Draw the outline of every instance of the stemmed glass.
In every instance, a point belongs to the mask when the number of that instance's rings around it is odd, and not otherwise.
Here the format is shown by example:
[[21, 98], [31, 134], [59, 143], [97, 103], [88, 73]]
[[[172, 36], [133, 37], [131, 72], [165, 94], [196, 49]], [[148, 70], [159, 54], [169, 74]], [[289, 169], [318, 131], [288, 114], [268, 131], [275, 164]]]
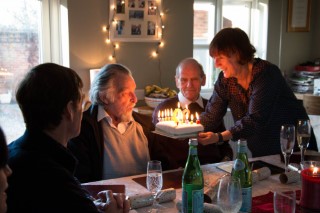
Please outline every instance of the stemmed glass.
[[294, 146], [295, 142], [295, 126], [291, 124], [285, 124], [281, 126], [280, 134], [280, 138], [281, 150], [284, 156], [285, 164], [285, 172], [287, 173], [289, 171], [288, 168], [290, 157], [293, 151]]
[[221, 209], [224, 212], [236, 213], [240, 210], [242, 203], [242, 193], [241, 186], [239, 178], [230, 176], [231, 175], [227, 175], [219, 179], [219, 182], [217, 194], [216, 200], [217, 198], [217, 204]]
[[148, 162], [147, 171], [147, 175], [146, 182], [148, 190], [152, 193], [154, 197], [153, 204], [151, 208], [148, 212], [156, 212], [160, 209], [165, 208], [158, 204], [156, 198], [158, 194], [162, 188], [163, 184], [162, 169], [161, 162], [159, 161], [154, 160]]
[[302, 120], [298, 120], [297, 127], [297, 140], [299, 147], [301, 151], [301, 165], [303, 165], [304, 159], [304, 157], [305, 151], [309, 144], [309, 140], [311, 135], [311, 125], [309, 120], [307, 119], [300, 119]]

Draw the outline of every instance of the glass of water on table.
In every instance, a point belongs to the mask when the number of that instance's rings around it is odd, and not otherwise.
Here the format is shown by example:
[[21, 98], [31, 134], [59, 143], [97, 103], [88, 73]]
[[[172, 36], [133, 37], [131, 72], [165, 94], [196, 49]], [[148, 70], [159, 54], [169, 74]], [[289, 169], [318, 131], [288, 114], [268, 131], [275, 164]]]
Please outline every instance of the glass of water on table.
[[151, 208], [148, 212], [157, 212], [164, 208], [162, 205], [158, 204], [157, 199], [156, 199], [158, 194], [161, 190], [163, 185], [163, 181], [162, 170], [161, 161], [160, 161], [153, 160], [148, 162], [147, 171], [147, 176], [146, 181], [147, 189], [152, 193], [154, 197], [153, 204]]

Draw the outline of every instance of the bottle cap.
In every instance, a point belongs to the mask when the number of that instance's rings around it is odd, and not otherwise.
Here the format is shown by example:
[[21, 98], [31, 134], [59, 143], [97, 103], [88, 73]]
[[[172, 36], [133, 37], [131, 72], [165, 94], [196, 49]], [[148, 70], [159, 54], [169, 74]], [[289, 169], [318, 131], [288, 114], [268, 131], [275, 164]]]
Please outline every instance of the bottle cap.
[[193, 146], [198, 145], [198, 143], [197, 138], [190, 138], [189, 141], [189, 145], [195, 145]]
[[247, 140], [245, 139], [239, 139], [238, 142], [239, 145], [247, 145]]

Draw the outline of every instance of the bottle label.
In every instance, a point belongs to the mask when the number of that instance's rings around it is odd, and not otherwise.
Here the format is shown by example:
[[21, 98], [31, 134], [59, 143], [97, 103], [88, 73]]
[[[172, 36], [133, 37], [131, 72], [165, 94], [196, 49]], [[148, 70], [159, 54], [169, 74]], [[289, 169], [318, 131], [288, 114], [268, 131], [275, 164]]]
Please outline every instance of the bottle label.
[[[193, 190], [192, 193], [192, 200], [191, 198], [192, 206], [192, 212], [195, 213], [203, 213], [203, 209], [204, 193], [203, 188], [200, 190]], [[184, 213], [188, 213], [188, 194], [186, 190], [183, 190], [182, 195], [182, 212]]]
[[197, 155], [197, 149], [189, 149], [189, 155]]
[[236, 171], [239, 171], [244, 169], [245, 168], [245, 164], [242, 160], [238, 159], [236, 159], [233, 165], [233, 169]]
[[239, 145], [238, 149], [238, 153], [247, 153], [247, 146], [245, 145]]
[[244, 212], [246, 213], [251, 212], [252, 204], [252, 187], [247, 187], [249, 188], [242, 188], [242, 205], [240, 211], [240, 212]]
[[195, 213], [203, 213], [203, 204], [204, 200], [203, 195], [204, 194], [203, 189], [199, 190], [193, 190], [192, 193], [192, 212]]

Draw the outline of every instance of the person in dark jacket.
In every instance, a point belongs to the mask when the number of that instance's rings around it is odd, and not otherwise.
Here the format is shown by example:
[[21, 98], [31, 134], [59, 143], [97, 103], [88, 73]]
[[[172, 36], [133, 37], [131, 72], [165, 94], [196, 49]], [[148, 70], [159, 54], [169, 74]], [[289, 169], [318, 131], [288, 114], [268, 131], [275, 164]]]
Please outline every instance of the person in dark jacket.
[[148, 140], [142, 125], [135, 120], [137, 116], [133, 115], [133, 108], [137, 102], [137, 98], [135, 94], [136, 85], [130, 70], [125, 66], [118, 64], [108, 64], [99, 71], [92, 83], [90, 91], [90, 100], [93, 104], [83, 114], [82, 125], [80, 135], [69, 142], [68, 147], [80, 162], [76, 170], [75, 176], [82, 182], [94, 181], [146, 173], [147, 163], [150, 159], [148, 145]]
[[61, 212], [69, 213], [72, 212], [86, 213], [103, 212], [129, 212], [129, 205], [123, 194], [113, 195], [111, 191], [104, 191], [99, 193], [100, 200], [93, 201], [91, 197], [81, 186], [79, 182], [74, 176], [74, 172], [77, 162], [75, 158], [67, 148], [67, 143], [71, 138], [75, 137], [79, 134], [82, 116], [82, 88], [83, 84], [79, 76], [71, 69], [52, 63], [45, 63], [32, 68], [27, 74], [20, 84], [16, 94], [16, 98], [23, 115], [26, 126], [26, 131], [22, 136], [9, 145], [9, 158], [8, 163], [14, 173], [8, 178], [9, 186], [7, 191], [8, 197], [8, 213], [15, 212], [31, 212], [35, 213], [50, 212], [54, 213]]
[[8, 152], [6, 140], [3, 132], [0, 126], [0, 213], [3, 213], [7, 212], [6, 193], [6, 191], [8, 187], [8, 180], [7, 182], [8, 177], [12, 174], [12, 170], [11, 169], [8, 165], [7, 163], [8, 159]]
[[[207, 104], [208, 100], [200, 96], [201, 86], [205, 85], [206, 81], [206, 77], [201, 64], [196, 60], [192, 58], [186, 58], [180, 62], [176, 69], [175, 79], [176, 85], [179, 90], [178, 96], [166, 99], [157, 106], [153, 113], [153, 122], [155, 126], [158, 121], [158, 112], [167, 109], [173, 109], [177, 108], [178, 101], [183, 110], [188, 104], [188, 108], [191, 114], [195, 115], [196, 111], [200, 116]], [[164, 170], [169, 169], [175, 169], [180, 167], [184, 167], [187, 160], [189, 147], [188, 143], [188, 139], [175, 139], [155, 134], [154, 134], [150, 144], [150, 154], [152, 159], [156, 159], [161, 161]], [[198, 147], [198, 154], [201, 165], [202, 164], [214, 163], [223, 161], [232, 160], [233, 156], [232, 150], [227, 141], [219, 145], [213, 144], [206, 146], [199, 144]], [[223, 122], [221, 122], [216, 129], [216, 131], [224, 131], [225, 127]]]
[[[245, 32], [238, 28], [225, 28], [218, 32], [213, 39], [210, 45], [210, 55], [213, 57], [216, 67], [222, 70], [215, 84], [213, 93], [204, 112], [200, 115], [200, 121], [204, 126], [206, 132], [199, 135], [199, 143], [204, 144], [209, 144], [216, 143], [221, 137], [225, 140], [230, 140], [246, 139], [253, 157], [256, 157], [281, 153], [280, 144], [280, 128], [282, 124], [297, 124], [298, 119], [309, 119], [301, 101], [297, 99], [277, 66], [259, 58], [254, 58], [255, 50]], [[223, 118], [228, 108], [230, 108], [234, 121], [234, 125], [227, 130], [222, 132], [215, 131], [216, 126]], [[318, 150], [313, 131], [310, 140], [309, 149]], [[296, 143], [295, 150], [299, 150]]]

